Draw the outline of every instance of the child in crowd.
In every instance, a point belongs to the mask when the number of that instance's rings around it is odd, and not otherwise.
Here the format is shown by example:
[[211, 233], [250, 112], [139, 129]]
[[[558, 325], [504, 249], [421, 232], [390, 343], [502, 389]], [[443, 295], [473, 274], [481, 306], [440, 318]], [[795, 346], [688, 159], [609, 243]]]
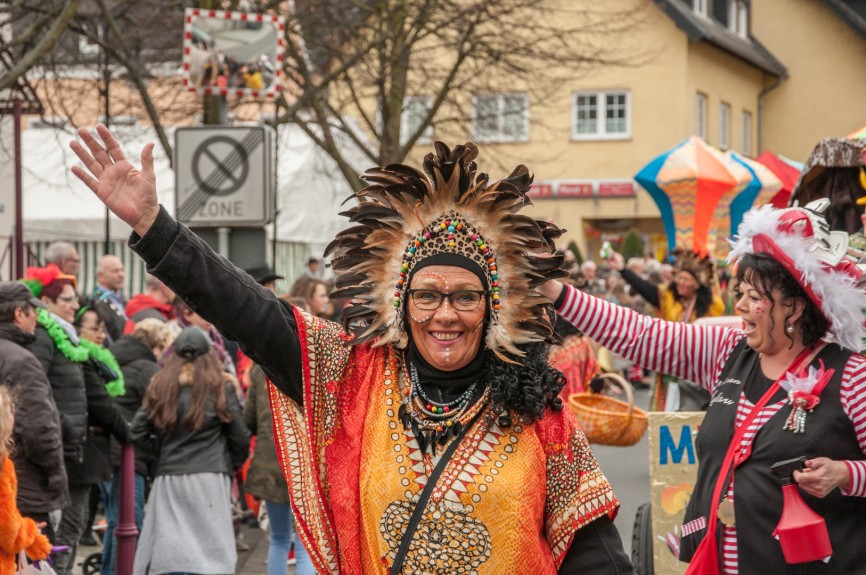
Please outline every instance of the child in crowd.
[[19, 552], [23, 550], [30, 559], [37, 560], [45, 559], [51, 551], [51, 545], [46, 537], [39, 532], [41, 526], [31, 519], [22, 517], [17, 509], [17, 480], [13, 463], [9, 456], [12, 448], [12, 436], [14, 423], [13, 406], [7, 388], [0, 384], [0, 575], [13, 575], [17, 569], [16, 565]]
[[223, 370], [223, 365], [205, 333], [196, 327], [186, 327], [175, 340], [174, 353], [148, 386], [143, 405], [133, 418], [131, 436], [136, 446], [156, 456], [155, 480], [147, 502], [143, 527], [136, 554], [134, 570], [135, 575], [167, 573], [234, 573], [237, 559], [231, 509], [230, 477], [244, 462], [249, 451], [250, 434], [243, 421], [237, 397]]

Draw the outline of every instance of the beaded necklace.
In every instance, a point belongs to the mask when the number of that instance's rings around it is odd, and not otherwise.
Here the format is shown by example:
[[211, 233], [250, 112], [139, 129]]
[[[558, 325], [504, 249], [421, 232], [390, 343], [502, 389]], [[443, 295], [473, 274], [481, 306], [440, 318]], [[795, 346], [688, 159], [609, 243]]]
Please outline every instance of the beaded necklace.
[[428, 447], [434, 456], [437, 444], [443, 446], [462, 431], [464, 425], [486, 406], [490, 397], [490, 388], [486, 388], [478, 401], [472, 402], [478, 383], [474, 383], [455, 400], [445, 403], [433, 402], [423, 390], [415, 366], [407, 362], [405, 377], [409, 383], [404, 388], [404, 397], [398, 412], [398, 416], [406, 430], [411, 429], [421, 451], [426, 452]]
[[412, 385], [412, 391], [415, 395], [416, 399], [420, 399], [421, 408], [424, 410], [425, 415], [439, 419], [453, 416], [454, 409], [464, 409], [474, 394], [477, 387], [477, 382], [472, 383], [459, 397], [450, 402], [444, 403], [440, 403], [430, 399], [421, 386], [416, 366], [411, 363], [410, 370]]

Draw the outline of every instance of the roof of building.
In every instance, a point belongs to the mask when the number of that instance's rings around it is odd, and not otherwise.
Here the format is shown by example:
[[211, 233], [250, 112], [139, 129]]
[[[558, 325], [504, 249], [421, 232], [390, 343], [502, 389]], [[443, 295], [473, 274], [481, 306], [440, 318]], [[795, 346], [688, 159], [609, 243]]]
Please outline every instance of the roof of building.
[[824, 3], [841, 19], [847, 24], [862, 38], [866, 41], [866, 0], [824, 0]]
[[[733, 32], [712, 18], [697, 14], [691, 7], [680, 0], [654, 0], [657, 5], [673, 20], [676, 25], [686, 33], [691, 40], [697, 42], [706, 41], [770, 74], [781, 77], [787, 76], [787, 68], [758, 41], [750, 35], [746, 38]], [[831, 0], [837, 2], [842, 0]]]

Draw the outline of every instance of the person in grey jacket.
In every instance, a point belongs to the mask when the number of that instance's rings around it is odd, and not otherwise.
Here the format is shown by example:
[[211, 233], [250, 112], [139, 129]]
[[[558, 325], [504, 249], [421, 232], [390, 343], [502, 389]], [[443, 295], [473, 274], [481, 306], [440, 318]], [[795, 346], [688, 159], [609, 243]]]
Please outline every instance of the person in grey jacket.
[[18, 282], [0, 282], [0, 384], [6, 385], [18, 399], [17, 415], [13, 432], [15, 447], [12, 458], [16, 468], [19, 483], [17, 505], [23, 515], [46, 525], [44, 532], [53, 542], [55, 535], [50, 515], [60, 516], [58, 512], [68, 503], [69, 496], [58, 410], [53, 399], [50, 384], [39, 361], [26, 347], [35, 341], [36, 308], [44, 307], [43, 303], [34, 297], [27, 287]]
[[153, 454], [156, 458], [154, 483], [147, 502], [144, 524], [136, 553], [134, 575], [170, 573], [234, 573], [237, 559], [231, 511], [231, 474], [243, 464], [248, 454], [250, 434], [244, 423], [236, 395], [206, 334], [198, 328], [188, 327], [181, 332], [174, 344], [175, 352], [152, 380], [146, 393], [144, 403], [133, 419], [131, 437], [136, 446]]

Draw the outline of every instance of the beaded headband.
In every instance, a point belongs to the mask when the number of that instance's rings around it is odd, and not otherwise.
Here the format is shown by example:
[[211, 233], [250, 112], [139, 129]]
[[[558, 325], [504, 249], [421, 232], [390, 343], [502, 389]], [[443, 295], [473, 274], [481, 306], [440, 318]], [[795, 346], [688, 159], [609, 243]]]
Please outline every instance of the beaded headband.
[[406, 299], [406, 286], [414, 267], [424, 259], [443, 253], [461, 254], [476, 263], [485, 275], [491, 294], [487, 300], [490, 322], [484, 344], [506, 362], [523, 355], [517, 346], [523, 343], [553, 340], [551, 303], [535, 289], [546, 281], [568, 275], [561, 269], [562, 255], [555, 253], [554, 241], [563, 231], [554, 225], [517, 213], [530, 202], [526, 195], [533, 179], [524, 165], [518, 166], [507, 179], [490, 183], [486, 174], [476, 174], [477, 147], [471, 143], [451, 149], [437, 141], [434, 154], [425, 156], [424, 173], [399, 163], [369, 170], [363, 177], [370, 184], [354, 196], [360, 203], [344, 213], [355, 225], [339, 233], [324, 254], [333, 256], [332, 265], [337, 277], [332, 298], [349, 298], [354, 303], [342, 311], [343, 326], [354, 335], [353, 344], [373, 339], [375, 346], [391, 343], [403, 349], [409, 341], [400, 318]]
[[500, 294], [498, 270], [493, 253], [480, 234], [464, 221], [458, 212], [452, 211], [439, 218], [421, 232], [409, 244], [403, 256], [403, 262], [395, 287], [393, 306], [399, 308], [404, 305], [405, 285], [415, 265], [427, 258], [442, 253], [454, 253], [466, 257], [478, 265], [486, 279], [486, 283], [490, 288], [492, 302], [491, 311], [497, 315], [500, 308]]

